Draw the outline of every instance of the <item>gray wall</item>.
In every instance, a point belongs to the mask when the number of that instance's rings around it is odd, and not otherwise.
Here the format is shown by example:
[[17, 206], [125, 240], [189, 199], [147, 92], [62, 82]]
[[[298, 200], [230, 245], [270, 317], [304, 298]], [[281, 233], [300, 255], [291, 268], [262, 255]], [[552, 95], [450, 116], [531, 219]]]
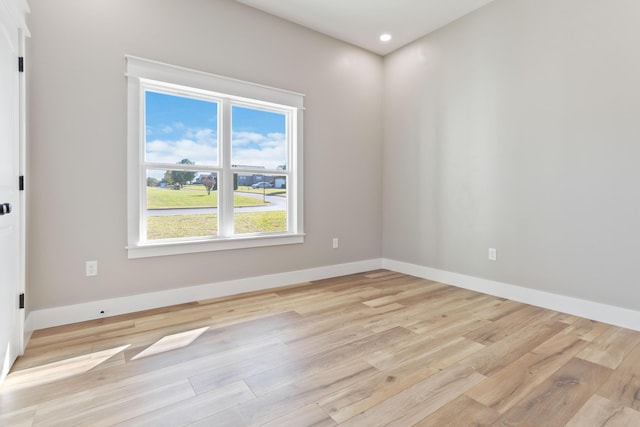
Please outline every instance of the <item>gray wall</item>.
[[[228, 0], [30, 0], [29, 89], [29, 156], [28, 289], [31, 310], [115, 297], [361, 260], [383, 257], [639, 310], [640, 295], [635, 268], [640, 257], [640, 97], [639, 75], [640, 3], [635, 0], [498, 0], [381, 60], [376, 56]], [[126, 103], [123, 54], [130, 54], [305, 93], [305, 222], [308, 235], [304, 245], [132, 260], [126, 258]], [[99, 260], [99, 277], [84, 278], [84, 260]], [[487, 261], [487, 247], [498, 248], [498, 262]], [[333, 236], [340, 237], [340, 250], [330, 249]]]
[[[472, 14], [384, 58], [385, 100], [383, 252], [386, 258], [639, 310], [638, 266], [640, 259], [640, 57], [637, 46], [640, 39], [640, 3], [636, 0], [498, 0]], [[498, 248], [498, 262], [487, 261], [488, 247]]]
[[[29, 150], [28, 289], [32, 310], [188, 286], [377, 258], [382, 256], [381, 166], [382, 140], [382, 58], [229, 0], [30, 0], [29, 26], [33, 37], [29, 44]], [[126, 116], [125, 53], [306, 94], [305, 133], [305, 244], [298, 245], [132, 260], [126, 258]], [[93, 259], [99, 260], [99, 276], [91, 278], [84, 277], [84, 262]], [[332, 249], [332, 237], [340, 237], [340, 249]]]

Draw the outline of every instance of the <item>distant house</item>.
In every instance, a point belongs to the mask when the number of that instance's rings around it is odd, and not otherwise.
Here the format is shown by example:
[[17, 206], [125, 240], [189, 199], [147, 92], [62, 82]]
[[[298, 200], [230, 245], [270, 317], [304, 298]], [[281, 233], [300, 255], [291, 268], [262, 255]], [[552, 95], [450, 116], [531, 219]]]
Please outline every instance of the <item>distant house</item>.
[[[260, 174], [237, 174], [237, 186], [250, 186], [256, 183], [265, 181], [264, 175]], [[265, 169], [265, 167], [261, 166], [237, 165], [232, 165], [235, 167], [242, 168], [261, 169]]]

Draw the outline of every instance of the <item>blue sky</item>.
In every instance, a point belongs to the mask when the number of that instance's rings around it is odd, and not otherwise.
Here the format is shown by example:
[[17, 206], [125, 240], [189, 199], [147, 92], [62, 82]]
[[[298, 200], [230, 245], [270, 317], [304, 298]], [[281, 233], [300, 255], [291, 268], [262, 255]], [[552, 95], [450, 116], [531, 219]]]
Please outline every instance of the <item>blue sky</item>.
[[[218, 161], [218, 104], [214, 102], [146, 91], [146, 151], [147, 161], [171, 163], [176, 163], [185, 158], [203, 165], [215, 165]], [[286, 119], [284, 114], [276, 113], [237, 106], [232, 106], [232, 164], [252, 166], [262, 166], [273, 169], [286, 163]]]

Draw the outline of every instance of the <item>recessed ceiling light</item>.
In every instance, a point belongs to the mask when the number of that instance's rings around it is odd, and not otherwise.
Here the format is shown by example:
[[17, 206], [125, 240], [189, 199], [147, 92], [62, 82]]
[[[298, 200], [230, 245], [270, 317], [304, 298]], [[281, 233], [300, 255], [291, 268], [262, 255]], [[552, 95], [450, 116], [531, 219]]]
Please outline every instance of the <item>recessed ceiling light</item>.
[[384, 34], [380, 35], [379, 39], [384, 42], [390, 41], [392, 38], [393, 37], [389, 34]]

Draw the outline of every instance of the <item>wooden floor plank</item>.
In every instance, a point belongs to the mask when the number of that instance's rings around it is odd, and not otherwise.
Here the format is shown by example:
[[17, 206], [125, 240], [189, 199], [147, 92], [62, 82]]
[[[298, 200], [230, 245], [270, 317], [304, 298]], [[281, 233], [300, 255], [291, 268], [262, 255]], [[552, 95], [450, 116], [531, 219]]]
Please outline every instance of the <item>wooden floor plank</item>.
[[591, 398], [573, 418], [567, 423], [566, 427], [582, 427], [586, 426], [601, 427], [621, 427], [640, 426], [640, 412], [625, 406], [615, 403], [596, 394], [591, 397]]
[[262, 425], [265, 427], [300, 426], [327, 427], [332, 427], [338, 424], [325, 413], [315, 404], [309, 404], [275, 420]]
[[421, 279], [418, 279], [414, 282], [410, 282], [411, 288], [398, 293], [394, 293], [380, 297], [363, 301], [363, 303], [371, 307], [378, 307], [394, 303], [398, 303], [406, 306], [399, 300], [408, 300], [405, 302], [409, 303], [414, 300], [414, 297], [418, 296], [418, 300], [422, 300], [425, 294], [431, 293], [435, 290], [442, 289], [443, 285]]
[[491, 376], [507, 366], [534, 348], [551, 338], [564, 329], [566, 325], [559, 322], [551, 321], [545, 321], [543, 322], [526, 326], [514, 333], [495, 343], [485, 347], [474, 354], [459, 362], [470, 367], [486, 376]]
[[17, 359], [12, 369], [14, 372], [61, 361], [84, 354], [85, 355], [92, 353], [93, 345], [90, 341], [85, 343], [62, 345], [59, 343], [49, 346], [37, 352], [31, 353]]
[[553, 312], [537, 307], [525, 305], [522, 309], [512, 312], [507, 315], [489, 323], [482, 327], [474, 330], [466, 334], [465, 337], [476, 341], [482, 344], [487, 345], [495, 343], [521, 329], [525, 326], [540, 320], [545, 320], [553, 317]]
[[251, 353], [246, 358], [242, 357], [228, 363], [220, 364], [212, 364], [188, 377], [196, 393], [204, 393], [264, 372], [275, 368], [283, 363], [287, 358], [289, 353], [287, 347], [281, 344], [257, 349]]
[[358, 287], [360, 288], [355, 288], [331, 295], [326, 295], [320, 299], [315, 299], [313, 304], [302, 305], [297, 307], [296, 311], [304, 316], [308, 316], [316, 314], [324, 313], [338, 309], [343, 306], [349, 305], [353, 303], [367, 301], [368, 299], [378, 297], [384, 292], [374, 287]]
[[394, 342], [410, 334], [408, 330], [398, 327], [393, 329], [355, 340], [336, 349], [325, 352], [314, 354], [310, 357], [306, 356], [294, 361], [290, 361], [266, 372], [246, 378], [246, 382], [256, 395], [260, 395], [309, 376], [320, 373], [336, 364], [362, 356]]
[[376, 308], [369, 307], [359, 302], [342, 306], [336, 310], [305, 317], [301, 321], [291, 324], [290, 328], [284, 329], [277, 335], [284, 343], [291, 343], [303, 340], [315, 339], [333, 331], [338, 324], [341, 327], [349, 325], [358, 325], [362, 328], [373, 332], [377, 332], [367, 326], [372, 322], [385, 317], [385, 314], [405, 308], [398, 304], [393, 304]]
[[378, 405], [395, 395], [445, 369], [452, 365], [457, 361], [476, 351], [482, 345], [460, 337], [450, 342], [446, 345], [430, 353], [415, 353], [412, 358], [364, 379], [327, 396], [318, 401], [319, 405], [338, 422], [343, 422], [365, 411]]
[[147, 426], [151, 427], [162, 426], [178, 426], [187, 425], [212, 416], [226, 409], [250, 400], [255, 397], [243, 381], [238, 381], [205, 393], [202, 393], [160, 408], [126, 420], [118, 425], [137, 427]]
[[592, 343], [576, 356], [585, 360], [613, 369], [617, 368], [631, 350], [640, 343], [640, 335], [633, 331], [618, 327], [611, 327], [601, 335], [594, 339]]
[[[100, 370], [79, 371], [76, 375], [59, 380], [46, 375], [41, 377], [42, 385], [26, 387], [19, 377], [22, 371], [10, 374], [0, 390], [0, 413], [16, 409], [22, 406], [28, 406], [45, 403], [55, 396], [64, 395], [68, 396], [89, 391], [101, 396], [114, 390], [124, 390], [132, 384], [140, 384], [141, 389], [166, 385], [188, 378], [196, 373], [224, 366], [249, 357], [256, 352], [269, 352], [283, 345], [270, 339], [253, 343], [245, 343], [243, 347], [231, 346], [219, 351], [214, 347], [208, 349], [208, 353], [201, 354], [189, 348], [134, 361], [130, 360], [124, 365]], [[138, 391], [130, 391], [131, 396]]]
[[[448, 347], [452, 344], [461, 341], [466, 341], [468, 346], [470, 341], [464, 337], [460, 337], [459, 330], [446, 330], [439, 334], [425, 334], [417, 336], [413, 335], [409, 335], [393, 344], [364, 356], [365, 360], [381, 371], [391, 369], [404, 363], [410, 360], [415, 359], [417, 354], [421, 358], [437, 352], [444, 348]], [[477, 343], [473, 352], [485, 347], [484, 345]], [[467, 324], [461, 322], [460, 328], [464, 329]]]
[[637, 345], [614, 371], [610, 378], [601, 386], [597, 393], [601, 396], [606, 398], [612, 401], [640, 411], [640, 345]]
[[469, 328], [467, 332], [477, 329], [490, 323], [491, 322], [474, 314], [475, 310], [480, 310], [488, 305], [493, 305], [495, 300], [491, 297], [478, 294], [478, 298], [466, 299], [457, 299], [445, 300], [432, 306], [431, 304], [421, 303], [418, 305], [423, 308], [428, 315], [423, 316], [415, 321], [403, 326], [419, 334], [423, 334], [438, 333], [449, 327], [457, 327], [459, 322], [461, 321], [474, 323], [473, 327]]
[[32, 406], [13, 411], [5, 411], [0, 414], [0, 426], [25, 427], [31, 427], [34, 423], [36, 411], [36, 406]]
[[[239, 414], [242, 419], [241, 426], [262, 425], [315, 402], [323, 396], [348, 387], [373, 375], [377, 372], [373, 367], [360, 360], [352, 360], [317, 374], [259, 396], [243, 405]], [[224, 417], [228, 415], [226, 411], [220, 414]], [[233, 408], [227, 412], [234, 412], [236, 408]]]
[[466, 367], [456, 366], [458, 367], [441, 371], [414, 385], [390, 397], [379, 404], [342, 423], [345, 426], [371, 426], [380, 425], [380, 420], [390, 420], [386, 425], [393, 426], [410, 426], [420, 421], [486, 378], [486, 377]]
[[565, 333], [574, 335], [579, 338], [586, 341], [592, 342], [601, 335], [613, 326], [588, 319], [579, 319], [572, 324], [563, 332]]
[[612, 370], [574, 357], [548, 379], [537, 387], [519, 403], [504, 414], [496, 421], [496, 425], [512, 426], [517, 425], [534, 425], [542, 423], [546, 425], [563, 426], [572, 418], [590, 398], [597, 389], [611, 374]]
[[537, 386], [543, 382], [564, 365], [587, 345], [588, 343], [573, 336], [562, 334], [557, 334], [549, 340], [496, 373], [485, 381], [468, 391], [466, 395], [495, 410], [499, 413], [503, 413], [519, 402]]
[[453, 426], [458, 427], [470, 427], [491, 426], [500, 414], [496, 411], [485, 406], [470, 398], [465, 395], [461, 395], [432, 414], [413, 425], [413, 427]]
[[640, 333], [590, 320], [386, 270], [377, 270], [261, 291], [194, 302], [35, 331], [24, 355], [19, 358], [0, 389], [0, 425], [17, 426], [65, 425], [244, 426], [423, 426], [510, 425], [581, 426], [640, 425]]
[[387, 270], [379, 270], [377, 271], [373, 271], [365, 274], [364, 276], [371, 279], [376, 278], [384, 277], [385, 278], [395, 277], [402, 276], [400, 275], [402, 274]]
[[240, 409], [232, 408], [232, 409], [223, 411], [187, 425], [189, 427], [236, 427], [245, 426], [244, 422], [240, 414]]
[[[183, 380], [179, 382], [160, 387], [145, 389], [129, 395], [126, 391], [106, 398], [102, 396], [82, 393], [71, 396], [63, 396], [39, 406], [36, 415], [35, 425], [40, 426], [82, 425], [101, 426], [110, 426], [134, 418], [138, 416], [190, 398], [196, 395], [187, 380]], [[82, 408], [81, 412], [75, 408]]]

